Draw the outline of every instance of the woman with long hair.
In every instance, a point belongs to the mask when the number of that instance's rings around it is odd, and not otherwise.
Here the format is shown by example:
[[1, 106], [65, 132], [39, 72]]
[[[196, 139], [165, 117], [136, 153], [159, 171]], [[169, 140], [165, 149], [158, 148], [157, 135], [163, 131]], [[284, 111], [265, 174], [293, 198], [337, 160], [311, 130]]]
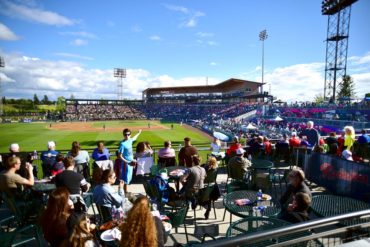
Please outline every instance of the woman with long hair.
[[62, 247], [97, 247], [101, 246], [95, 237], [92, 233], [95, 229], [95, 225], [90, 223], [90, 220], [85, 213], [73, 213], [69, 218], [67, 223], [70, 230], [69, 238], [64, 241]]
[[73, 208], [73, 204], [69, 197], [70, 194], [67, 188], [63, 187], [59, 187], [50, 193], [47, 206], [41, 217], [40, 222], [44, 235], [45, 239], [49, 242], [52, 247], [56, 247], [60, 245], [64, 239], [68, 237], [68, 230], [66, 222], [71, 213], [71, 211]]
[[125, 222], [121, 224], [120, 229], [122, 233], [122, 237], [120, 243], [120, 247], [129, 247], [133, 246], [138, 247], [154, 247], [158, 246], [159, 247], [164, 246], [165, 240], [164, 228], [162, 223], [160, 219], [152, 215], [150, 209], [149, 202], [148, 198], [144, 197], [139, 197], [135, 202], [132, 208], [128, 213], [127, 218]]
[[344, 129], [345, 134], [344, 139], [344, 149], [351, 151], [352, 149], [352, 147], [355, 141], [355, 131], [353, 127], [351, 126], [345, 126]]

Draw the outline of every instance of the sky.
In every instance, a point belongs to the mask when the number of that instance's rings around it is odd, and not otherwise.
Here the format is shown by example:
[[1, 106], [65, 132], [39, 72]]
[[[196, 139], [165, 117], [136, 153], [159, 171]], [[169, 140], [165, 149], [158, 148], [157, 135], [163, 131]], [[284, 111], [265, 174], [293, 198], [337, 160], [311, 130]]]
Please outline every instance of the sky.
[[[58, 96], [93, 99], [117, 99], [117, 78], [113, 77], [113, 68], [126, 68], [127, 76], [123, 82], [123, 98], [140, 99], [142, 90], [152, 87], [216, 84], [231, 78], [261, 81], [262, 67], [262, 43], [259, 39], [259, 32], [266, 29], [269, 37], [264, 41], [264, 80], [267, 84], [264, 89], [279, 99], [290, 102], [311, 100], [324, 92], [325, 44], [328, 17], [321, 15], [321, 0], [254, 0], [190, 0], [184, 1], [176, 0], [113, 0], [107, 1], [89, 0], [66, 0], [62, 1], [30, 0], [0, 0], [0, 55], [5, 59], [5, 67], [0, 69], [2, 95], [8, 98], [32, 98], [35, 93], [41, 98], [45, 95], [54, 101]], [[370, 0], [359, 0], [352, 7], [348, 48], [347, 74], [354, 77], [356, 96], [362, 99], [370, 90], [370, 33], [368, 29], [370, 22]]]

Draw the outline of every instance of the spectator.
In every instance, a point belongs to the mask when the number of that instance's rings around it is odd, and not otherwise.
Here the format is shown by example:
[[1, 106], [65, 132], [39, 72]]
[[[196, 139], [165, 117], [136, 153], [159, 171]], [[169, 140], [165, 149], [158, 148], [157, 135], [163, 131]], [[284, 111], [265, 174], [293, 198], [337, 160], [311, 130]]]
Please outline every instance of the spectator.
[[102, 141], [98, 141], [97, 144], [97, 148], [95, 148], [92, 154], [92, 158], [96, 161], [109, 160], [110, 158], [110, 154], [108, 149], [106, 147], [105, 149], [104, 142]]
[[325, 141], [328, 146], [328, 153], [334, 155], [337, 153], [338, 145], [338, 141], [336, 135], [336, 133], [335, 132], [331, 132], [327, 138], [326, 137]]
[[289, 173], [288, 178], [290, 183], [287, 188], [285, 192], [282, 196], [280, 200], [280, 204], [282, 208], [282, 214], [286, 213], [289, 206], [289, 205], [292, 201], [293, 196], [300, 192], [304, 193], [308, 195], [311, 200], [312, 198], [311, 193], [309, 189], [305, 183], [304, 182], [305, 176], [304, 172], [300, 169], [296, 168], [298, 169], [294, 169]]
[[161, 158], [171, 158], [175, 157], [175, 151], [172, 147], [172, 144], [170, 140], [168, 140], [164, 142], [164, 148], [161, 148], [158, 152], [158, 157]]
[[291, 138], [289, 140], [289, 145], [291, 148], [298, 147], [300, 146], [300, 142], [301, 142], [299, 138], [298, 136], [297, 138], [297, 134], [296, 132], [292, 132], [291, 134]]
[[27, 169], [29, 177], [28, 179], [25, 178], [15, 173], [20, 169], [21, 163], [21, 161], [19, 157], [9, 157], [11, 158], [7, 159], [5, 170], [4, 172], [0, 173], [0, 190], [3, 192], [7, 193], [8, 196], [13, 197], [19, 197], [18, 192], [18, 187], [22, 186], [23, 185], [33, 186], [34, 182], [33, 170], [33, 166], [28, 163], [27, 163], [25, 168]]
[[167, 239], [165, 233], [163, 225], [161, 221], [158, 217], [152, 215], [150, 210], [149, 201], [145, 196], [137, 198], [131, 210], [128, 212], [127, 219], [120, 225], [120, 229], [122, 233], [122, 237], [120, 243], [120, 247], [128, 247], [137, 246], [141, 247], [150, 246], [154, 246], [163, 247]]
[[307, 142], [309, 143], [309, 147], [312, 149], [315, 145], [319, 145], [319, 141], [320, 137], [318, 132], [315, 128], [314, 130], [314, 124], [312, 121], [308, 121], [306, 125], [307, 128], [303, 131], [301, 132], [300, 137], [306, 136], [307, 138]]
[[60, 173], [65, 169], [63, 161], [64, 160], [64, 156], [62, 154], [58, 154], [56, 157], [56, 162], [52, 165], [51, 170], [51, 175], [54, 176], [58, 175]]
[[[213, 176], [212, 175], [218, 168], [217, 161], [215, 157], [209, 157], [208, 162], [204, 167], [206, 172], [206, 176], [204, 182], [205, 183], [216, 183], [216, 181], [212, 181], [208, 179], [212, 179]], [[210, 196], [210, 200], [206, 202], [206, 211], [204, 215], [206, 220], [207, 219], [209, 218], [209, 214], [211, 210], [211, 203], [212, 201], [216, 201], [219, 197], [220, 196], [219, 192], [219, 188], [216, 188], [217, 184], [214, 185], [214, 189], [211, 193]]]
[[239, 139], [236, 135], [233, 139], [233, 142], [227, 150], [226, 153], [229, 156], [227, 157], [231, 157], [235, 155], [237, 149], [241, 148], [241, 144], [239, 143]]
[[210, 149], [213, 154], [213, 152], [215, 153], [219, 153], [221, 148], [221, 143], [219, 139], [215, 137], [214, 138], [214, 139], [212, 143], [211, 144], [211, 149]]
[[52, 165], [56, 163], [56, 156], [60, 153], [57, 151], [55, 151], [56, 146], [54, 141], [49, 141], [47, 144], [48, 151], [43, 151], [41, 154], [42, 167], [43, 173], [43, 177], [47, 177], [51, 176], [51, 173]]
[[[29, 154], [20, 152], [20, 146], [16, 143], [14, 143], [9, 146], [9, 153], [3, 156], [3, 167], [0, 169], [1, 171], [6, 169], [7, 164], [7, 160], [11, 157], [19, 157], [21, 162], [21, 166], [20, 167], [17, 171], [18, 174], [23, 177], [27, 179], [29, 178], [29, 176], [28, 169], [26, 169], [26, 165], [28, 158]], [[35, 174], [35, 171], [32, 173]]]
[[206, 172], [204, 168], [200, 166], [200, 159], [198, 155], [194, 155], [190, 158], [192, 158], [192, 165], [188, 170], [187, 174], [186, 174], [182, 177], [183, 187], [180, 191], [180, 193], [190, 200], [192, 204], [192, 208], [195, 209], [196, 205], [196, 202], [194, 197], [199, 191], [200, 188], [201, 190], [204, 186], [204, 180], [206, 176]]
[[136, 151], [135, 156], [136, 159], [139, 158], [151, 157], [153, 153], [153, 150], [150, 148], [148, 148], [145, 142], [139, 142], [136, 147]]
[[191, 144], [191, 140], [189, 137], [185, 137], [187, 138], [184, 138], [184, 147], [181, 148], [178, 155], [179, 165], [182, 166], [186, 165], [188, 167], [192, 167], [193, 163], [193, 157], [194, 155], [198, 155], [198, 153], [197, 149], [193, 146]]
[[265, 150], [265, 154], [268, 155], [268, 156], [272, 154], [272, 147], [271, 143], [267, 137], [263, 137], [263, 143]]
[[234, 174], [232, 176], [232, 178], [236, 179], [243, 180], [245, 179], [248, 172], [249, 167], [251, 166], [251, 162], [247, 159], [244, 156], [245, 150], [242, 148], [240, 148], [236, 150], [236, 156], [233, 157], [229, 160], [228, 167], [230, 174]]
[[90, 186], [90, 185], [85, 179], [82, 175], [74, 171], [75, 166], [75, 162], [73, 158], [74, 157], [69, 156], [69, 157], [64, 158], [63, 162], [66, 169], [55, 177], [55, 183], [57, 188], [60, 187], [66, 187], [70, 193], [70, 197], [74, 204], [79, 204], [83, 203], [84, 205], [84, 202], [81, 196], [82, 192], [85, 192], [89, 190]]
[[344, 140], [344, 149], [351, 151], [353, 145], [355, 141], [355, 132], [353, 127], [351, 126], [345, 126], [344, 129], [345, 133]]
[[41, 216], [40, 222], [43, 232], [45, 239], [49, 242], [50, 246], [55, 247], [61, 246], [61, 244], [68, 236], [67, 220], [70, 215], [73, 208], [73, 204], [69, 197], [69, 191], [64, 187], [59, 187], [50, 193], [48, 201], [46, 208]]
[[76, 172], [83, 175], [85, 179], [89, 179], [90, 175], [90, 171], [89, 162], [90, 158], [88, 152], [84, 150], [81, 150], [80, 143], [76, 141], [75, 140], [72, 144], [72, 148], [70, 152], [66, 155], [73, 157], [73, 158], [75, 162], [75, 166], [74, 168]]
[[291, 204], [288, 205], [287, 211], [282, 217], [283, 220], [293, 223], [297, 223], [309, 220], [309, 216], [307, 211], [311, 203], [311, 199], [309, 195], [305, 193], [299, 192], [293, 196], [293, 200]]
[[123, 188], [124, 184], [123, 180], [120, 180], [120, 182], [118, 186], [118, 193], [113, 190], [115, 189], [111, 186], [116, 182], [116, 176], [114, 172], [112, 170], [108, 169], [103, 171], [101, 179], [101, 184], [97, 185], [94, 190], [93, 193], [93, 198], [95, 203], [100, 206], [106, 207], [110, 209], [114, 206], [118, 209], [122, 204], [122, 203], [124, 196]]
[[118, 151], [118, 158], [122, 160], [121, 167], [121, 177], [124, 182], [125, 182], [124, 187], [124, 192], [127, 193], [128, 191], [128, 186], [131, 182], [133, 174], [133, 165], [134, 165], [136, 161], [134, 158], [132, 147], [133, 142], [138, 138], [142, 131], [140, 129], [139, 132], [132, 138], [130, 138], [131, 134], [130, 130], [126, 128], [126, 129], [123, 130], [123, 134], [124, 138], [120, 143]]
[[70, 228], [70, 233], [68, 239], [64, 241], [64, 246], [79, 247], [99, 247], [101, 246], [93, 233], [96, 228], [95, 224], [92, 224], [86, 214], [84, 213], [75, 212], [68, 217], [67, 223], [69, 230]]
[[370, 142], [370, 136], [365, 132], [367, 131], [363, 129], [361, 132], [361, 134], [358, 138], [357, 140], [358, 144], [369, 144]]

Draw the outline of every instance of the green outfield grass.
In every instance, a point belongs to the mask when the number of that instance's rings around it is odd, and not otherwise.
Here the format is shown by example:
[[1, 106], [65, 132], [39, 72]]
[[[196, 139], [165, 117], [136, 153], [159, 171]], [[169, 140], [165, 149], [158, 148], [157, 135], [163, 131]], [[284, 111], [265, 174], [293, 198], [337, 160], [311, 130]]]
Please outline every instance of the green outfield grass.
[[[154, 146], [162, 146], [164, 140], [171, 140], [175, 149], [177, 149], [178, 145], [183, 143], [183, 138], [187, 136], [191, 137], [194, 144], [199, 143], [206, 143], [210, 141], [204, 136], [174, 123], [174, 129], [171, 131], [171, 123], [161, 123], [157, 121], [150, 121], [151, 128], [158, 126], [167, 127], [167, 129], [152, 130], [148, 129], [148, 121], [109, 121], [105, 122], [94, 122], [90, 124], [98, 130], [88, 132], [69, 130], [60, 130], [50, 129], [49, 123], [14, 123], [0, 124], [0, 152], [7, 152], [10, 143], [17, 143], [21, 146], [21, 151], [31, 151], [35, 150], [40, 151], [45, 150], [47, 142], [51, 140], [56, 142], [58, 150], [65, 150], [70, 149], [72, 141], [79, 141], [82, 147], [88, 149], [96, 147], [96, 141], [101, 140], [105, 141], [107, 147], [116, 148], [122, 138], [122, 129], [126, 128], [132, 128], [142, 126], [144, 130], [137, 141], [149, 141]], [[117, 130], [112, 132], [107, 130], [110, 128], [116, 128]], [[107, 131], [102, 130], [105, 123]], [[52, 123], [53, 128], [59, 123]], [[138, 131], [132, 131], [134, 136]]]

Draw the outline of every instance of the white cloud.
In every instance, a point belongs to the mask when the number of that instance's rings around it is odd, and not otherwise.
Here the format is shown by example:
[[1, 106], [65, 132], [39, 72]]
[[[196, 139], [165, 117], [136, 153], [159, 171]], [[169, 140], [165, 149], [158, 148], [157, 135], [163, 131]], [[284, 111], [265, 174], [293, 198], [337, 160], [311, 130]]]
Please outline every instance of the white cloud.
[[210, 62], [210, 66], [218, 66], [219, 64], [215, 62]]
[[183, 19], [180, 24], [179, 27], [183, 27], [192, 28], [196, 26], [197, 26], [199, 17], [201, 17], [205, 16], [205, 13], [198, 11], [189, 10], [189, 9], [183, 6], [172, 5], [168, 4], [163, 4], [164, 7], [170, 11], [179, 12], [184, 16]]
[[88, 44], [88, 41], [83, 39], [77, 39], [73, 40], [70, 44], [76, 46], [83, 46]]
[[157, 35], [153, 35], [148, 38], [151, 40], [156, 41], [160, 41], [161, 39], [161, 37]]
[[74, 25], [75, 21], [72, 20], [57, 13], [32, 6], [28, 5], [29, 6], [13, 3], [9, 1], [3, 1], [0, 5], [0, 12], [11, 17], [21, 19], [28, 21], [33, 22], [49, 25], [60, 26], [69, 26]]
[[[0, 74], [3, 84], [3, 92], [6, 97], [25, 98], [32, 98], [34, 94], [45, 95], [52, 99], [62, 96], [69, 98], [72, 93], [78, 98], [97, 99], [103, 98], [108, 99], [116, 99], [116, 80], [111, 69], [90, 69], [77, 62], [59, 60], [55, 61], [17, 54], [9, 54], [5, 53], [4, 58], [7, 66], [0, 70]], [[265, 82], [271, 83], [272, 95], [285, 101], [300, 101], [313, 100], [316, 94], [323, 94], [324, 76], [324, 63], [310, 63], [308, 64], [300, 64], [265, 70]], [[175, 78], [170, 75], [155, 75], [144, 69], [127, 69], [127, 77], [124, 84], [124, 98], [140, 99], [142, 90], [151, 87], [160, 87], [179, 86], [206, 85], [206, 77], [193, 77]], [[358, 73], [352, 73], [352, 70], [368, 64], [359, 65], [349, 61], [347, 68], [348, 74], [353, 77], [355, 84], [355, 90], [359, 98], [363, 98], [364, 94], [368, 91], [370, 79], [370, 72]], [[261, 81], [261, 71], [259, 66], [243, 74], [243, 78], [254, 81]], [[208, 78], [209, 86], [229, 78]], [[265, 85], [263, 90], [268, 91], [270, 85]]]
[[91, 39], [95, 39], [98, 37], [95, 34], [83, 31], [79, 31], [77, 32], [59, 32], [60, 35], [71, 36], [75, 36], [83, 38]]
[[0, 24], [0, 40], [14, 41], [19, 39], [19, 37], [11, 30], [5, 25], [1, 23]]
[[167, 4], [163, 4], [165, 8], [169, 9], [168, 10], [180, 12], [185, 14], [189, 13], [189, 11], [186, 7], [174, 5]]
[[205, 32], [197, 32], [196, 35], [202, 38], [212, 37], [215, 35], [213, 33]]
[[84, 56], [76, 54], [62, 52], [58, 52], [53, 54], [55, 54], [55, 55], [68, 58], [72, 58], [86, 60], [95, 60], [92, 57]]

